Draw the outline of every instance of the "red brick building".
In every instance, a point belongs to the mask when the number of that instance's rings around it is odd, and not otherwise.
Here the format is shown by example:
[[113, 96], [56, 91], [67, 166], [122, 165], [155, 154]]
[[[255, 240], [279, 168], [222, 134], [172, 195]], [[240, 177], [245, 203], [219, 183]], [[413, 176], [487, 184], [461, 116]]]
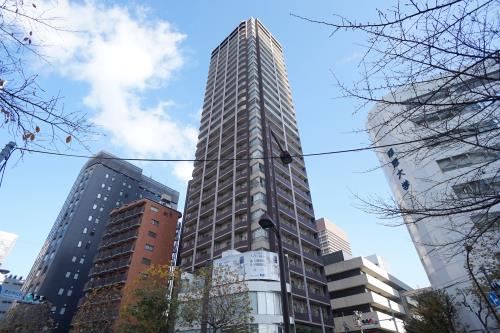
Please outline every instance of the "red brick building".
[[[86, 295], [80, 301], [81, 306], [88, 294], [94, 290], [113, 286], [115, 293], [113, 297], [113, 310], [109, 312], [102, 309], [102, 313], [110, 313], [113, 320], [117, 318], [121, 304], [122, 292], [125, 287], [133, 282], [141, 272], [147, 269], [152, 265], [163, 265], [171, 262], [177, 243], [178, 220], [181, 216], [180, 212], [149, 199], [140, 199], [116, 209], [110, 213], [110, 217], [102, 237], [97, 254], [94, 261], [94, 265], [89, 274], [89, 280], [84, 288]], [[87, 316], [92, 321], [94, 316]]]

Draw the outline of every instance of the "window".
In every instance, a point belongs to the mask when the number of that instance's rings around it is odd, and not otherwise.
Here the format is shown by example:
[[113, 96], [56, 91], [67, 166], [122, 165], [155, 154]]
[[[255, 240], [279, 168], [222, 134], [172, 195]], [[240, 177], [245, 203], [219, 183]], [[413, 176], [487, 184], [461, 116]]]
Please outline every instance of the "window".
[[152, 252], [154, 250], [154, 246], [150, 244], [145, 244], [145, 250]]
[[88, 230], [87, 227], [85, 227], [82, 232], [84, 234], [86, 234]]
[[76, 280], [77, 278], [78, 280], [79, 273], [75, 273], [73, 278]]
[[160, 210], [156, 207], [152, 206], [150, 209], [152, 210], [150, 211], [157, 212]]
[[78, 257], [74, 256], [72, 258], [72, 262], [76, 262], [77, 258]]
[[69, 289], [67, 292], [67, 296], [71, 296], [72, 294], [72, 289]]
[[51, 308], [51, 312], [56, 312], [57, 309], [56, 306], [52, 306]]
[[159, 221], [153, 219], [151, 222], [153, 225], [158, 226], [159, 225]]
[[103, 211], [103, 207], [100, 207], [99, 210], [101, 213]]
[[71, 274], [72, 273], [68, 271], [67, 273], [66, 271], [65, 277], [68, 278], [69, 278]]
[[103, 184], [102, 182], [101, 188], [104, 188], [105, 186], [104, 182]]
[[78, 241], [77, 247], [79, 247], [79, 249], [82, 245], [82, 241]]
[[64, 293], [64, 289], [62, 288], [61, 287], [58, 291], [58, 295], [62, 295]]
[[107, 201], [108, 198], [106, 196], [102, 199], [105, 201]]
[[92, 221], [92, 217], [93, 218], [91, 214], [88, 218], [88, 221]]
[[94, 211], [97, 207], [97, 204], [93, 204], [92, 210], [93, 209]]
[[142, 264], [149, 265], [151, 264], [151, 259], [146, 258], [142, 258]]
[[109, 192], [111, 190], [111, 186], [108, 186], [107, 189]]
[[63, 315], [65, 312], [65, 307], [62, 307], [59, 312], [60, 315]]
[[101, 198], [101, 194], [99, 193], [97, 196], [97, 198]]
[[89, 249], [91, 244], [91, 241], [88, 241], [85, 246], [85, 249]]
[[115, 205], [118, 206], [120, 205], [120, 202], [118, 200]]
[[109, 174], [107, 174], [106, 173], [105, 178], [109, 178]]
[[152, 231], [148, 231], [148, 236], [153, 237], [151, 238], [156, 238], [157, 234], [156, 233]]
[[81, 258], [79, 261], [80, 264], [83, 264], [85, 260], [84, 258]]

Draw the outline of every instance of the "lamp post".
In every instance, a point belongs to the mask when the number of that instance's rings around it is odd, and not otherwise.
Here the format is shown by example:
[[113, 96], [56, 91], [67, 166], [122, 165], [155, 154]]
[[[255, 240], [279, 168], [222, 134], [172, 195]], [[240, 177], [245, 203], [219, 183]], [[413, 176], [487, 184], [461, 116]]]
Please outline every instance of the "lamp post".
[[281, 296], [283, 320], [283, 327], [284, 333], [291, 333], [288, 297], [286, 285], [286, 277], [284, 257], [279, 216], [275, 174], [274, 165], [274, 158], [272, 155], [272, 151], [271, 136], [276, 142], [280, 150], [280, 160], [285, 165], [290, 164], [293, 160], [289, 152], [283, 149], [276, 136], [269, 127], [268, 132], [268, 136], [270, 149], [270, 153], [268, 157], [270, 160], [273, 183], [272, 183], [274, 195], [273, 198], [275, 210], [275, 221], [265, 213], [259, 220], [259, 225], [265, 230], [271, 230], [275, 233], [278, 245], [278, 253], [280, 276], [280, 282]]

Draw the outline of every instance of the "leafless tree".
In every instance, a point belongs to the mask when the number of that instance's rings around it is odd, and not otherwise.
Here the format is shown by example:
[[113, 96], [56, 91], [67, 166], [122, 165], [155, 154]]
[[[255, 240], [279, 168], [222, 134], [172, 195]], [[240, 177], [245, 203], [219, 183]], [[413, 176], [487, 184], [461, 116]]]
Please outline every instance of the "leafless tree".
[[221, 332], [228, 329], [244, 328], [253, 321], [251, 302], [247, 285], [241, 276], [234, 270], [225, 266], [219, 266], [217, 267], [207, 267], [199, 269], [194, 275], [192, 280], [181, 279], [181, 290], [179, 294], [179, 311], [177, 324], [183, 326], [188, 327], [209, 326], [214, 333]]
[[62, 29], [53, 24], [55, 20], [45, 12], [39, 11], [36, 2], [19, 0], [0, 0], [0, 130], [4, 131], [20, 146], [36, 145], [46, 149], [57, 149], [60, 143], [67, 144], [75, 140], [82, 143], [89, 138], [92, 133], [92, 125], [81, 112], [68, 112], [64, 109], [60, 95], [52, 92], [39, 85], [39, 77], [33, 70], [32, 62], [48, 62], [41, 49], [45, 46], [37, 34], [38, 31], [57, 33]]
[[[365, 35], [366, 49], [360, 61], [360, 79], [354, 82], [344, 82], [333, 73], [343, 96], [357, 101], [356, 112], [375, 107], [369, 116], [367, 130], [379, 152], [391, 154], [386, 144], [392, 140], [399, 159], [405, 159], [419, 167], [426, 168], [425, 162], [439, 160], [442, 175], [421, 180], [428, 186], [418, 191], [407, 183], [404, 198], [397, 198], [392, 201], [377, 198], [363, 200], [364, 208], [385, 218], [403, 218], [406, 224], [428, 223], [433, 218], [447, 219], [449, 223], [443, 225], [453, 237], [445, 241], [426, 245], [446, 252], [451, 256], [464, 252], [464, 244], [474, 246], [486, 239], [492, 241], [486, 245], [493, 249], [498, 246], [500, 215], [497, 211], [500, 204], [500, 130], [499, 126], [500, 54], [500, 3], [496, 0], [433, 0], [421, 1], [405, 0], [388, 9], [377, 11], [377, 19], [364, 23], [337, 15], [330, 22], [295, 16], [333, 29], [332, 35], [352, 31]], [[382, 166], [398, 170], [397, 165]], [[443, 154], [453, 157], [443, 160]]]

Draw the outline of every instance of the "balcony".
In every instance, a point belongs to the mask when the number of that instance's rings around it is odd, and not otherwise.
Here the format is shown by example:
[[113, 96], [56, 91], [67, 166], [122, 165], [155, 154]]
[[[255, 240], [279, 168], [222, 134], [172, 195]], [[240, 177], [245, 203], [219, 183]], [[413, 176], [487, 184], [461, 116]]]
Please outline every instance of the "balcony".
[[138, 230], [136, 229], [124, 233], [116, 234], [112, 237], [110, 237], [101, 241], [100, 248], [105, 248], [117, 245], [118, 244], [130, 241], [138, 238]]
[[200, 247], [207, 244], [211, 241], [212, 238], [210, 233], [207, 234], [203, 236], [200, 236], [197, 241], [197, 247]]
[[296, 321], [309, 321], [309, 314], [307, 313], [295, 312], [294, 310], [294, 316]]
[[278, 188], [277, 191], [278, 195], [282, 198], [286, 200], [291, 204], [293, 205], [294, 201], [293, 202], [293, 198], [291, 194], [284, 191]]
[[140, 226], [141, 222], [139, 219], [130, 221], [114, 226], [107, 226], [105, 233], [102, 238], [105, 239], [114, 235], [120, 233], [129, 229], [134, 228]]
[[127, 268], [130, 266], [130, 257], [129, 257], [116, 261], [112, 261], [98, 266], [94, 266], [89, 272], [89, 276], [93, 276], [111, 272], [113, 271], [122, 269]]
[[326, 284], [327, 282], [326, 277], [323, 275], [322, 274], [311, 271], [310, 271], [306, 269], [306, 277], [312, 279], [316, 281], [321, 282]]
[[126, 245], [111, 249], [100, 251], [96, 257], [95, 262], [100, 261], [112, 258], [118, 256], [133, 252], [134, 248], [134, 244], [126, 244]]
[[325, 265], [324, 264], [322, 257], [319, 255], [311, 253], [304, 251], [303, 252], [303, 257], [309, 259], [309, 260], [319, 264], [321, 265]]
[[248, 248], [248, 240], [242, 240], [238, 241], [235, 241], [234, 246], [235, 250], [236, 249], [242, 250]]
[[227, 210], [219, 211], [217, 212], [216, 219], [216, 223], [218, 223], [227, 218], [231, 216], [232, 216], [232, 210], [230, 209], [225, 209]]
[[235, 223], [234, 228], [235, 232], [243, 230], [247, 228], [248, 228], [248, 221], [244, 220], [245, 221], [242, 221]]
[[297, 296], [301, 297], [306, 298], [306, 293], [304, 289], [301, 289], [294, 286], [292, 286], [291, 291], [294, 297]]
[[295, 186], [294, 190], [297, 195], [301, 197], [302, 200], [311, 202], [311, 197], [309, 193], [301, 190], [300, 188], [296, 187]]
[[304, 212], [309, 215], [314, 216], [314, 213], [312, 208], [303, 203], [299, 201], [296, 201], [296, 205], [298, 209], [299, 208]]
[[198, 232], [201, 232], [208, 229], [208, 228], [212, 226], [212, 220], [210, 219], [200, 220], [198, 227]]
[[283, 248], [289, 252], [291, 252], [299, 256], [300, 256], [300, 249], [296, 246], [294, 246], [285, 242], [283, 242]]
[[298, 237], [297, 228], [295, 226], [291, 225], [281, 222], [280, 224], [280, 228], [293, 235], [296, 237]]
[[303, 271], [302, 267], [296, 266], [292, 264], [289, 264], [289, 265], [288, 269], [289, 267], [290, 272], [293, 272], [294, 273], [302, 276], [303, 275]]
[[399, 304], [385, 297], [370, 291], [358, 294], [344, 297], [336, 298], [331, 300], [331, 304], [334, 309], [339, 309], [357, 306], [364, 304], [370, 304], [375, 307], [381, 308], [381, 309], [402, 315], [406, 314], [404, 308]]
[[330, 300], [328, 295], [326, 294], [321, 294], [312, 292], [314, 291], [309, 290], [308, 294], [310, 299], [312, 299], [318, 302], [330, 305]]
[[292, 219], [295, 219], [295, 212], [292, 210], [283, 206], [284, 205], [280, 205], [278, 210], [287, 216]]
[[84, 290], [88, 290], [94, 288], [98, 288], [119, 283], [123, 283], [125, 282], [127, 277], [127, 273], [126, 272], [114, 275], [104, 278], [99, 279], [95, 279], [92, 281], [87, 282], [84, 287]]
[[308, 243], [308, 244], [319, 248], [319, 240], [315, 238], [309, 236], [304, 233], [301, 232], [300, 235], [301, 240], [302, 240]]
[[218, 239], [223, 237], [220, 237], [229, 234], [231, 231], [231, 226], [229, 222], [223, 229], [216, 229], [214, 239]]
[[374, 291], [386, 297], [395, 300], [399, 300], [400, 296], [398, 291], [387, 284], [372, 276], [363, 274], [356, 276], [335, 281], [328, 282], [328, 291], [336, 291], [350, 288], [358, 286], [365, 286], [369, 289]]

